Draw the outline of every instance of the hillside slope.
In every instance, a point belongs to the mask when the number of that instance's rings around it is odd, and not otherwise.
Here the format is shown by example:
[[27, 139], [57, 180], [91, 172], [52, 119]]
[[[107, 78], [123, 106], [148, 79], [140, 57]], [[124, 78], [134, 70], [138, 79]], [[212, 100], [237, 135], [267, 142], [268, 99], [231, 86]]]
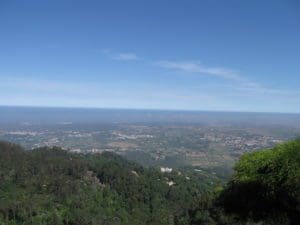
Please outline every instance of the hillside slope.
[[25, 151], [19, 146], [8, 143], [0, 142], [0, 224], [82, 224], [126, 224], [130, 225], [139, 224], [194, 224], [194, 215], [197, 211], [199, 219], [211, 221], [208, 210], [212, 197], [211, 190], [219, 183], [219, 179], [212, 175], [204, 172], [200, 173], [187, 168], [180, 171], [174, 171], [170, 173], [162, 173], [156, 168], [145, 169], [112, 153], [106, 153], [99, 155], [88, 155], [72, 154], [57, 148], [42, 148], [30, 151]]

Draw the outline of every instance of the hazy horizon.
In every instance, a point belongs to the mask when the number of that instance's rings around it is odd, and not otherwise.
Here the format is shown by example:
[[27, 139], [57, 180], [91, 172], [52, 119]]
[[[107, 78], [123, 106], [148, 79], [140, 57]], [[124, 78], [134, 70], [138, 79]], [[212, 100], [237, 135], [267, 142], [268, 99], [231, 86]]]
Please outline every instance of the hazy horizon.
[[99, 110], [114, 110], [145, 111], [157, 111], [184, 112], [202, 112], [223, 113], [240, 113], [267, 114], [279, 114], [296, 115], [300, 115], [300, 112], [287, 112], [281, 111], [283, 112], [263, 111], [254, 111], [222, 110], [198, 109], [190, 109], [170, 108], [172, 109], [166, 108], [130, 108], [112, 107], [82, 106], [55, 106], [48, 105], [50, 106], [44, 105], [0, 105], [0, 108], [27, 108], [54, 109], [81, 109], [94, 110], [92, 109]]
[[170, 110], [152, 109], [140, 109], [94, 108], [64, 107], [40, 107], [18, 106], [0, 106], [0, 125], [4, 126], [5, 125], [14, 124], [18, 126], [40, 124], [76, 124], [81, 123], [94, 124], [105, 123], [109, 124], [120, 123], [125, 123], [130, 124], [141, 123], [152, 124], [150, 123], [189, 124], [198, 124], [219, 125], [256, 126], [275, 125], [293, 127], [300, 127], [300, 114], [291, 113], [245, 112], [223, 111]]

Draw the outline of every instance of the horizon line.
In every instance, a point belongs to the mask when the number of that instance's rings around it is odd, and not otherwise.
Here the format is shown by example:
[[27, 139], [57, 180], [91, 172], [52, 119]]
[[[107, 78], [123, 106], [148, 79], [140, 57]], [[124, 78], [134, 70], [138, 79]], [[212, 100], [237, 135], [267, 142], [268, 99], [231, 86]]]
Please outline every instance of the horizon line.
[[12, 107], [19, 108], [29, 108], [60, 109], [93, 109], [98, 110], [122, 110], [143, 111], [150, 111], [181, 112], [201, 112], [222, 113], [241, 113], [272, 114], [283, 114], [300, 115], [300, 112], [284, 112], [264, 111], [253, 111], [233, 110], [219, 110], [199, 109], [177, 109], [157, 108], [139, 108], [107, 107], [100, 107], [94, 106], [96, 107], [88, 106], [58, 106], [28, 105], [1, 105], [0, 103], [0, 107], [4, 107], [9, 108], [9, 107], [14, 108]]

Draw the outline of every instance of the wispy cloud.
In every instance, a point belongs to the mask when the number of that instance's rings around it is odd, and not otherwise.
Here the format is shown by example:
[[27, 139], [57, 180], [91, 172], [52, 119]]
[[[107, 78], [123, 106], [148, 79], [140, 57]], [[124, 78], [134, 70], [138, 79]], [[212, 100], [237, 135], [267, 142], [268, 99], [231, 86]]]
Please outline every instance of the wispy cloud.
[[126, 61], [139, 60], [139, 58], [135, 53], [131, 53], [130, 52], [126, 53], [119, 53], [113, 56], [112, 58], [116, 60]]
[[236, 71], [225, 68], [219, 67], [208, 67], [198, 62], [194, 61], [159, 61], [154, 64], [163, 68], [168, 69], [180, 71], [188, 73], [195, 73], [204, 75], [208, 75], [231, 80], [239, 81], [243, 80], [237, 73]]
[[101, 52], [110, 58], [114, 60], [125, 61], [134, 61], [142, 59], [135, 53], [131, 52], [112, 52], [112, 51], [108, 49], [103, 49], [105, 50], [101, 50], [103, 51]]
[[[273, 88], [267, 87], [259, 83], [248, 78], [235, 69], [230, 69], [225, 67], [215, 66], [208, 66], [198, 61], [169, 61], [171, 60], [152, 61], [144, 60], [144, 63], [157, 66], [164, 69], [181, 72], [184, 73], [197, 74], [201, 76], [208, 76], [229, 81], [225, 84], [220, 82], [224, 87], [224, 89], [229, 89], [234, 92], [238, 95], [243, 96], [259, 96], [266, 95], [270, 96], [295, 97], [295, 95], [300, 96], [300, 91], [294, 90], [290, 90]], [[102, 52], [111, 58], [111, 59], [115, 60], [126, 61], [139, 60], [142, 59], [134, 53], [130, 52], [122, 53], [113, 53], [110, 49], [106, 49]]]
[[227, 80], [231, 82], [230, 88], [240, 93], [245, 93], [248, 95], [279, 95], [284, 96], [300, 94], [300, 91], [269, 88], [265, 87], [261, 84], [257, 82], [251, 80], [246, 77], [241, 75], [238, 71], [222, 67], [210, 67], [202, 64], [202, 63], [195, 61], [158, 61], [154, 63], [154, 64], [162, 68], [187, 73], [191, 73], [198, 74], [204, 76], [210, 76], [219, 78]]

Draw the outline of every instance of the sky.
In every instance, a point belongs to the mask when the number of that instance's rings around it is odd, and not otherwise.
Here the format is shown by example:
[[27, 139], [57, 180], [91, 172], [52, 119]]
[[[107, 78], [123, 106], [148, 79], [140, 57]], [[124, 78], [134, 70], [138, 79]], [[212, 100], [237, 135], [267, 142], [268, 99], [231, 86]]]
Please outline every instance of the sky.
[[77, 0], [0, 0], [0, 105], [82, 107], [187, 110], [230, 111], [275, 112], [300, 113], [300, 2], [296, 0], [253, 0], [249, 1], [231, 0], [153, 0], [149, 1], [133, 0], [109, 0], [105, 1]]

